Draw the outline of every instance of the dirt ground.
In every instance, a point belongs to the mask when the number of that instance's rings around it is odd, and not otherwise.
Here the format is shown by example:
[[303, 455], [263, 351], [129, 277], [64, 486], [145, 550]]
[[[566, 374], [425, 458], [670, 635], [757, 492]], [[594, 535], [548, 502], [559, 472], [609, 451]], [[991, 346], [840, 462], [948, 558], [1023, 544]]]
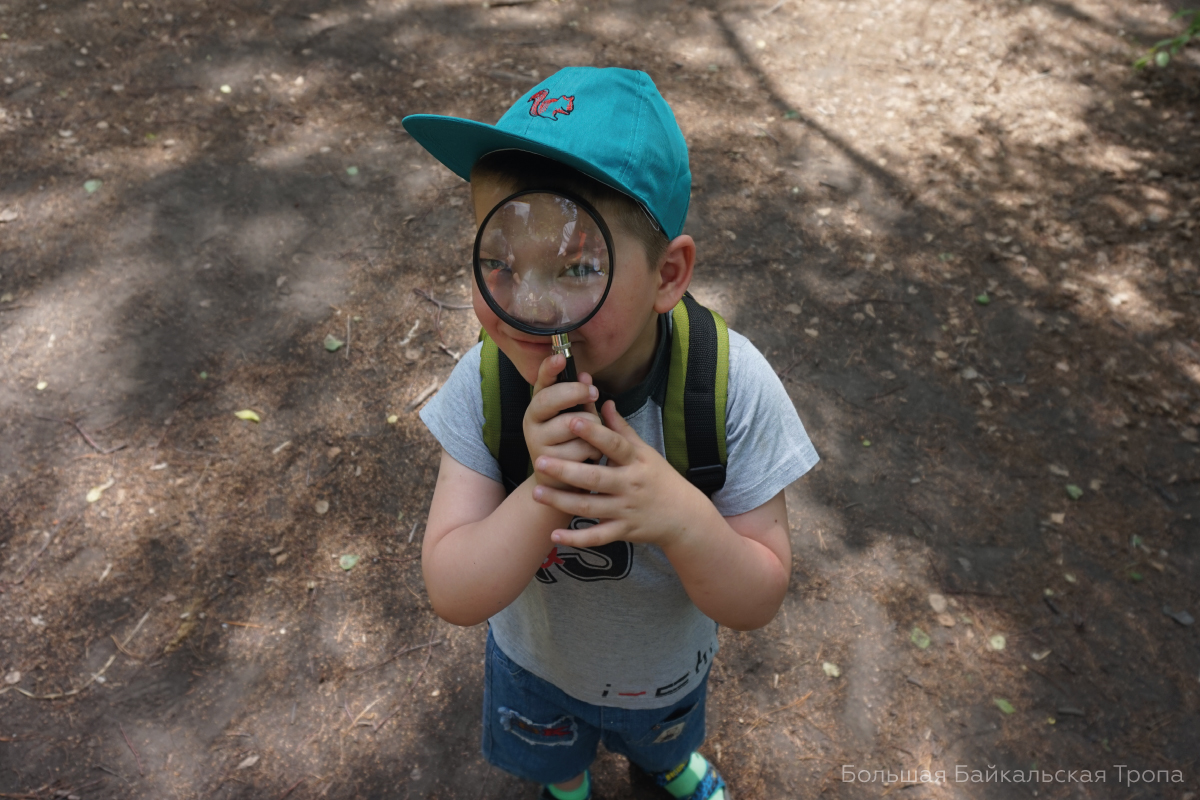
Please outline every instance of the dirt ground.
[[[755, 633], [721, 632], [705, 747], [740, 798], [1195, 798], [1200, 786], [1200, 578], [1200, 245], [1200, 58], [1195, 50], [1163, 70], [1131, 72], [1134, 56], [1179, 28], [1163, 3], [1098, 0], [781, 0], [471, 3], [295, 0], [0, 0], [0, 798], [527, 798], [536, 789], [488, 767], [479, 754], [483, 628], [458, 629], [435, 618], [423, 590], [418, 556], [439, 450], [414, 413], [478, 331], [466, 301], [472, 223], [466, 186], [415, 145], [398, 123], [407, 112], [445, 113], [492, 121], [540, 76], [574, 63], [647, 69], [675, 110], [690, 147], [695, 185], [687, 228], [700, 247], [695, 294], [752, 339], [778, 370], [824, 460], [787, 492], [795, 551], [792, 587], [777, 620]], [[653, 797], [605, 753], [596, 764], [597, 798]], [[1037, 770], [1038, 784], [1002, 782], [1010, 770]]]

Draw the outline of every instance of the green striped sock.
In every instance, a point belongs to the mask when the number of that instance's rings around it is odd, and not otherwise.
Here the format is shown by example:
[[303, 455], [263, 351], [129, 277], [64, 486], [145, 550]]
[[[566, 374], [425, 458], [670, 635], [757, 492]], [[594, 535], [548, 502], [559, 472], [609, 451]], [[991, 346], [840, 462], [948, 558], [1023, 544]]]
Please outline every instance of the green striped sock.
[[[703, 778], [708, 768], [708, 762], [697, 752], [693, 752], [682, 772], [666, 784], [666, 790], [675, 798], [688, 798], [693, 794]], [[724, 800], [725, 794], [723, 788], [705, 800]]]
[[550, 794], [558, 800], [585, 800], [589, 796], [590, 788], [590, 776], [585, 770], [583, 782], [576, 789], [567, 791], [560, 790], [552, 785], [547, 787]]

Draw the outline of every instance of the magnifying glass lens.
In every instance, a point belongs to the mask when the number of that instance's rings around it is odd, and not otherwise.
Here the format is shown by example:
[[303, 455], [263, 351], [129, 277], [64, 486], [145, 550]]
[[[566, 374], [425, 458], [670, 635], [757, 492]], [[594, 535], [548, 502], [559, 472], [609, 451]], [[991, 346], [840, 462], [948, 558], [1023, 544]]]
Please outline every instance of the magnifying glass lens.
[[552, 192], [526, 192], [507, 199], [488, 216], [477, 237], [476, 268], [481, 292], [500, 316], [528, 333], [550, 335], [572, 330], [587, 320], [601, 304], [610, 284], [612, 264], [608, 240], [601, 223], [591, 210], [574, 199]]

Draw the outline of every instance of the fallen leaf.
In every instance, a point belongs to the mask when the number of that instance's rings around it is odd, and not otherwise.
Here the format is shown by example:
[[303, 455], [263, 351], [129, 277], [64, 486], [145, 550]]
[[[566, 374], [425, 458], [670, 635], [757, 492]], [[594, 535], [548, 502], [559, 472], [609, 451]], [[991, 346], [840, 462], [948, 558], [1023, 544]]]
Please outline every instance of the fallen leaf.
[[257, 423], [262, 421], [259, 416], [255, 411], [248, 409], [244, 409], [239, 411], [235, 412], [235, 416], [240, 419], [247, 421], [251, 421]]
[[933, 593], [928, 596], [928, 600], [931, 607], [936, 613], [941, 613], [946, 611], [947, 607], [947, 599], [942, 595], [937, 593]]
[[328, 512], [330, 505], [327, 500], [320, 500], [315, 503], [314, 508], [317, 514], [322, 515]]
[[1036, 653], [1031, 653], [1032, 659], [1036, 661], [1042, 661], [1051, 654], [1051, 650], [1047, 649]]
[[1001, 698], [994, 698], [994, 702], [1001, 711], [1006, 714], [1011, 714], [1015, 712], [1015, 708], [1005, 699]]
[[110, 478], [106, 483], [92, 488], [87, 492], [86, 499], [88, 503], [94, 503], [100, 500], [104, 492], [115, 484], [115, 480]]
[[22, 676], [20, 672], [14, 670], [6, 675], [4, 679], [5, 683], [9, 685], [14, 685], [20, 682]]
[[950, 628], [951, 627], [955, 627], [956, 621], [952, 614], [948, 613], [941, 613], [936, 616], [938, 623], [944, 627]]
[[356, 166], [351, 166], [346, 168], [346, 173], [351, 176], [356, 176], [360, 172]]
[[89, 194], [93, 194], [103, 185], [103, 181], [98, 179], [92, 179], [87, 181], [83, 184], [85, 191]]
[[0, 212], [0, 223], [6, 223], [14, 221], [19, 218], [18, 212], [14, 209], [5, 209]]
[[352, 554], [344, 554], [339, 559], [339, 565], [345, 572], [350, 570], [360, 561], [360, 556]]
[[989, 637], [988, 642], [989, 649], [996, 651], [1001, 651], [1005, 649], [1006, 645], [1006, 639], [1002, 634], [997, 634]]
[[1052, 463], [1049, 467], [1049, 471], [1056, 476], [1065, 477], [1069, 477], [1069, 471], [1063, 467]]
[[991, 302], [991, 298], [985, 293], [981, 293], [974, 298], [976, 303], [980, 305], [987, 305]]
[[1064, 524], [1065, 520], [1065, 513], [1051, 513], [1050, 516], [1050, 520], [1053, 524], [1058, 525]]
[[393, 414], [387, 417], [388, 424], [393, 424], [393, 425], [397, 423], [399, 418], [397, 415]]
[[48, 383], [45, 381], [39, 381], [36, 385], [36, 391], [42, 391], [48, 387]]
[[1172, 611], [1169, 606], [1163, 606], [1163, 613], [1170, 617], [1178, 623], [1184, 626], [1190, 626], [1194, 624], [1195, 620], [1187, 611]]
[[795, 315], [799, 315], [802, 311], [802, 307], [800, 305], [793, 303], [786, 305], [784, 310], [791, 314]]
[[243, 760], [237, 767], [238, 770], [245, 769], [254, 766], [259, 760], [261, 756], [255, 755], [251, 755]]
[[927, 633], [922, 630], [919, 626], [915, 626], [910, 635], [910, 641], [921, 649], [927, 649], [931, 643], [931, 639]]
[[325, 337], [324, 344], [325, 349], [330, 352], [335, 352], [341, 348], [345, 343], [330, 333]]
[[231, 86], [227, 85], [222, 85], [220, 88], [220, 92], [224, 94], [231, 94], [232, 90]]
[[831, 678], [836, 678], [841, 676], [840, 668], [836, 664], [829, 662], [824, 662], [822, 665], [822, 669], [827, 676]]
[[1067, 495], [1073, 500], [1078, 500], [1083, 496], [1084, 492], [1079, 486], [1073, 484], [1069, 484], [1065, 487]]

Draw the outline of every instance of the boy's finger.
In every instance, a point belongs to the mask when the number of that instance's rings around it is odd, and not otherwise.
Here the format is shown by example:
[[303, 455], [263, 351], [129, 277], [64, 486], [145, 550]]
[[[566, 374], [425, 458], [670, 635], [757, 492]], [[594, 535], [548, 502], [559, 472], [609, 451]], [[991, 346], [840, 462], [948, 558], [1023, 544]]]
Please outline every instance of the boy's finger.
[[[594, 385], [592, 377], [589, 373], [583, 372], [585, 373], [579, 373], [578, 378], [579, 382], [590, 387]], [[598, 419], [600, 415], [594, 400], [584, 403], [584, 409], [591, 413], [596, 415]], [[598, 399], [598, 391], [596, 396]]]
[[625, 528], [624, 524], [615, 520], [608, 520], [594, 526], [577, 530], [557, 529], [553, 531], [551, 537], [554, 544], [582, 548], [593, 548], [602, 546], [622, 538]]
[[538, 393], [543, 389], [555, 384], [558, 375], [565, 367], [565, 357], [560, 354], [554, 353], [543, 360], [539, 367], [536, 382], [534, 388], [534, 394]]
[[601, 416], [607, 427], [629, 441], [638, 443], [642, 442], [639, 435], [617, 411], [613, 401], [607, 401], [601, 412]]
[[610, 467], [564, 460], [543, 456], [538, 458], [535, 470], [540, 473], [579, 489], [604, 495], [617, 495], [621, 487], [620, 476]]
[[[538, 390], [531, 401], [529, 409], [537, 421], [544, 422], [564, 412], [590, 402], [594, 408], [594, 400], [598, 395], [598, 389], [576, 382], [553, 384], [544, 389]], [[598, 419], [598, 414], [592, 418]]]
[[553, 447], [553, 451], [546, 454], [564, 461], [574, 463], [597, 462], [604, 456], [595, 447], [580, 439], [574, 438]]
[[616, 499], [606, 495], [598, 495], [555, 489], [544, 486], [536, 486], [533, 494], [535, 501], [564, 513], [587, 518], [612, 518], [619, 510]]
[[[572, 433], [591, 444], [608, 457], [610, 464], [617, 465], [625, 465], [631, 462], [635, 455], [634, 445], [626, 436], [602, 424], [590, 422], [586, 420], [572, 420], [569, 428]], [[632, 435], [636, 438], [636, 432]]]

